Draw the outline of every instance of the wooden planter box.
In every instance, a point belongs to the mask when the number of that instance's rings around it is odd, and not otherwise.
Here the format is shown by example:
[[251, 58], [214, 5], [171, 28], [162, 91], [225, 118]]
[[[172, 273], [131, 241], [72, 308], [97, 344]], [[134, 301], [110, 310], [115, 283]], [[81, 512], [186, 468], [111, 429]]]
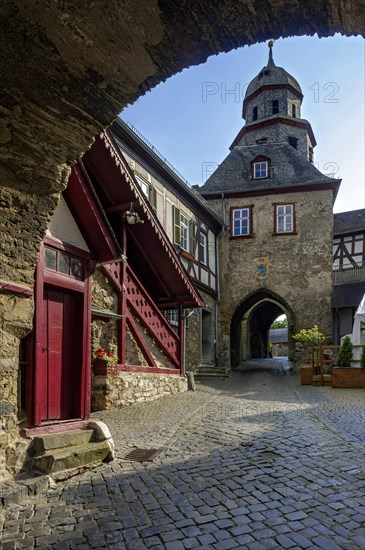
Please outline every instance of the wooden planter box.
[[365, 369], [357, 368], [352, 368], [334, 367], [332, 370], [332, 388], [365, 388]]
[[305, 365], [307, 366], [302, 366], [300, 370], [301, 378], [301, 384], [304, 385], [312, 385], [313, 369], [311, 365]]

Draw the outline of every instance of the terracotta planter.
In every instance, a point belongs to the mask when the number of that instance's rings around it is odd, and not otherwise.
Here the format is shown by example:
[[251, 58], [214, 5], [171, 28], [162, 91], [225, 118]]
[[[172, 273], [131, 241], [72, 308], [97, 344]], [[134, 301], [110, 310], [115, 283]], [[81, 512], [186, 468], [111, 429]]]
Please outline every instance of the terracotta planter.
[[365, 388], [365, 369], [359, 368], [354, 368], [334, 367], [332, 370], [332, 387], [337, 388]]
[[95, 360], [94, 363], [93, 367], [93, 371], [95, 376], [116, 376], [118, 372], [117, 365], [110, 365], [105, 361], [99, 360]]

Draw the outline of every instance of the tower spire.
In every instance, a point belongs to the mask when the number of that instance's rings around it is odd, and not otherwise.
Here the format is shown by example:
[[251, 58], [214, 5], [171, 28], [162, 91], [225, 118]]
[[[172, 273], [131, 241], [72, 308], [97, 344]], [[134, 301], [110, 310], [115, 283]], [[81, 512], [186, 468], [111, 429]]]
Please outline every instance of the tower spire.
[[271, 40], [268, 42], [269, 52], [269, 57], [267, 66], [270, 67], [274, 67], [276, 66], [273, 59], [272, 49], [275, 41]]

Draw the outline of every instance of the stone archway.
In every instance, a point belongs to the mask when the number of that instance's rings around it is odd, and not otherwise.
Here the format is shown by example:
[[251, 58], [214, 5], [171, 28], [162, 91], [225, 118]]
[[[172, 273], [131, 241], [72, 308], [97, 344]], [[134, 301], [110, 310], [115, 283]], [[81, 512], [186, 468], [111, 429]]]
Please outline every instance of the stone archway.
[[2, 54], [0, 65], [1, 82], [0, 101], [0, 385], [4, 390], [1, 396], [8, 451], [16, 456], [8, 443], [17, 438], [17, 395], [20, 339], [32, 328], [34, 269], [38, 258], [40, 245], [52, 214], [67, 183], [70, 167], [90, 145], [94, 136], [111, 123], [124, 106], [183, 68], [203, 62], [211, 55], [271, 38], [306, 35], [331, 36], [337, 32], [347, 35], [365, 34], [362, 4], [354, 0], [311, 0], [289, 4], [284, 0], [265, 0], [261, 2], [166, 0], [141, 0], [137, 2], [117, 0], [100, 0], [88, 3], [80, 0], [55, 0], [46, 4], [34, 0], [9, 0], [0, 5], [0, 46]]
[[239, 304], [234, 313], [231, 320], [230, 331], [230, 343], [231, 367], [234, 368], [238, 366], [242, 359], [265, 357], [269, 356], [268, 343], [268, 331], [273, 321], [282, 313], [286, 314], [288, 320], [289, 330], [289, 357], [291, 357], [294, 350], [292, 342], [290, 342], [290, 334], [292, 334], [294, 326], [294, 314], [292, 310], [282, 298], [270, 290], [265, 289], [261, 289], [250, 294]]

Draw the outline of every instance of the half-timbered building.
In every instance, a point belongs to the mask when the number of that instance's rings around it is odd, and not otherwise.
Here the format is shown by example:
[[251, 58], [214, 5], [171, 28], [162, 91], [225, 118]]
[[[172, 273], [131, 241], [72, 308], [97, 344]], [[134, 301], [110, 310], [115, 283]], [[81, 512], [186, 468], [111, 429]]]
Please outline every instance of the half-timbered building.
[[[27, 436], [38, 440], [48, 433], [62, 431], [61, 446], [67, 434], [88, 426], [91, 410], [117, 408], [126, 404], [154, 398], [188, 389], [184, 375], [186, 310], [205, 307], [205, 303], [192, 283], [174, 248], [110, 133], [106, 131], [96, 138], [92, 147], [72, 168], [67, 187], [51, 220], [41, 248], [35, 276], [35, 314], [33, 331], [23, 344], [21, 407], [24, 412], [21, 425]], [[95, 458], [95, 449], [87, 448], [72, 450], [72, 444], [69, 452], [80, 457], [76, 462], [78, 466]], [[35, 465], [40, 471], [53, 471], [58, 458], [42, 456]], [[178, 312], [176, 326], [172, 327], [163, 313], [167, 308]], [[98, 459], [105, 458], [111, 452], [107, 444], [97, 447]], [[62, 462], [66, 452], [62, 449]]]
[[[141, 192], [145, 195], [194, 285], [198, 290], [204, 302], [204, 306], [198, 310], [185, 311], [186, 325], [186, 340], [185, 361], [186, 369], [197, 371], [199, 375], [210, 374], [223, 374], [225, 367], [218, 368], [217, 361], [218, 350], [217, 327], [218, 323], [217, 310], [217, 302], [219, 294], [219, 276], [217, 236], [222, 232], [222, 221], [219, 215], [213, 211], [201, 196], [137, 130], [120, 119], [116, 119], [110, 130], [139, 185]], [[173, 327], [179, 323], [179, 311], [175, 308], [164, 309], [164, 315]]]
[[333, 310], [334, 344], [340, 343], [341, 336], [351, 334], [355, 312], [365, 292], [365, 209], [334, 214], [333, 264]]

